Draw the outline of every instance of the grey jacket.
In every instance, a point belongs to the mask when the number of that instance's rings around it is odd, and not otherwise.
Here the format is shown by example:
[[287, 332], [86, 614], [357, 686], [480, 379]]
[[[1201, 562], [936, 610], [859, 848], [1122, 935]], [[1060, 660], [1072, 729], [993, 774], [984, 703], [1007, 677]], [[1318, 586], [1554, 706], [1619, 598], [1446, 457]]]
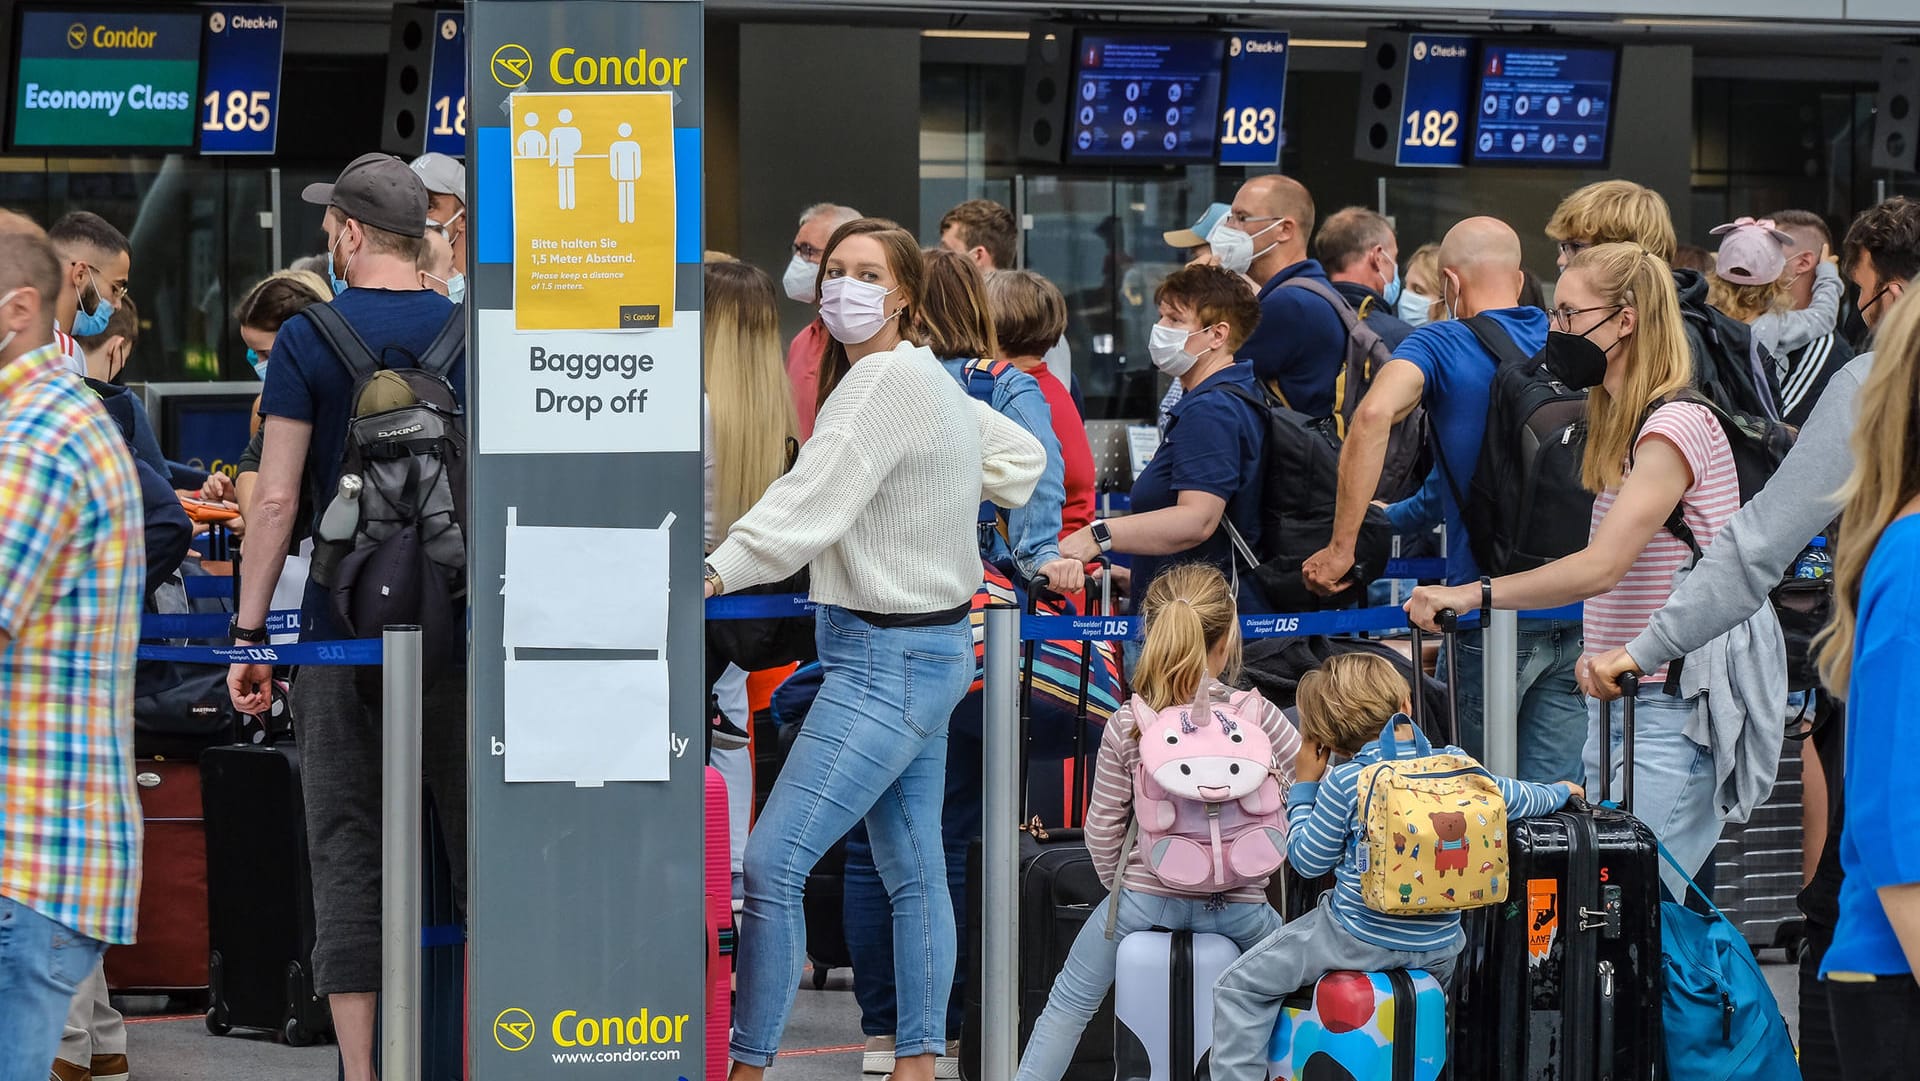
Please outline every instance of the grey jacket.
[[[1774, 611], [1764, 603], [1743, 620], [1696, 651], [1690, 651], [1680, 677], [1680, 694], [1695, 701], [1696, 711], [1685, 732], [1692, 741], [1709, 748], [1713, 758], [1716, 810], [1723, 821], [1744, 823], [1772, 790], [1779, 764], [1785, 729], [1784, 703], [1787, 697], [1784, 638]], [[1680, 575], [1692, 577], [1683, 567]]]
[[1836, 497], [1852, 470], [1851, 438], [1854, 424], [1854, 397], [1870, 370], [1874, 356], [1862, 354], [1833, 376], [1788, 456], [1766, 486], [1725, 525], [1702, 559], [1650, 621], [1647, 629], [1626, 645], [1627, 651], [1641, 671], [1651, 671], [1700, 649], [1737, 626], [1763, 606], [1785, 570], [1811, 540], [1837, 516], [1841, 507]]

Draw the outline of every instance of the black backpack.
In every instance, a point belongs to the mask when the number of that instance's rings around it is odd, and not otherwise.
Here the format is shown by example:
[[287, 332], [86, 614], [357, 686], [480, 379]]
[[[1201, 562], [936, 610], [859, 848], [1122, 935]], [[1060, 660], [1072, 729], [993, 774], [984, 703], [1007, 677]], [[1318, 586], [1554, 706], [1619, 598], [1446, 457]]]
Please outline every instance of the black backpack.
[[1221, 520], [1260, 595], [1276, 612], [1293, 612], [1352, 606], [1365, 600], [1364, 586], [1382, 573], [1390, 553], [1392, 530], [1380, 508], [1370, 506], [1356, 546], [1355, 566], [1349, 577], [1357, 585], [1327, 599], [1307, 590], [1301, 572], [1303, 563], [1331, 539], [1338, 486], [1338, 449], [1319, 423], [1285, 406], [1275, 394], [1229, 384], [1221, 389], [1254, 406], [1265, 421], [1260, 498], [1261, 539], [1257, 552], [1246, 543], [1224, 513]]
[[[362, 478], [358, 520], [351, 538], [341, 541], [316, 540], [311, 574], [331, 593], [333, 615], [351, 637], [377, 637], [388, 624], [420, 625], [428, 678], [457, 659], [465, 646], [467, 439], [465, 411], [447, 375], [465, 355], [466, 309], [457, 306], [415, 367], [388, 368], [331, 304], [309, 307], [302, 313], [355, 379], [341, 473]], [[336, 493], [318, 492], [315, 499], [323, 514]]]
[[1485, 433], [1470, 487], [1464, 489], [1442, 460], [1442, 470], [1460, 507], [1473, 554], [1483, 574], [1497, 576], [1533, 569], [1584, 548], [1588, 541], [1594, 496], [1581, 483], [1581, 466], [1587, 431], [1587, 393], [1562, 384], [1538, 358], [1525, 355], [1500, 323], [1482, 314], [1462, 321], [1497, 362], [1491, 386]]
[[[1320, 279], [1296, 277], [1284, 282], [1282, 288], [1299, 288], [1315, 294], [1333, 307], [1346, 332], [1346, 345], [1333, 391], [1334, 411], [1330, 417], [1318, 422], [1337, 448], [1378, 370], [1393, 358], [1391, 348], [1341, 294]], [[1425, 408], [1419, 407], [1393, 426], [1374, 498], [1394, 503], [1413, 495], [1425, 481], [1431, 464]], [[1271, 388], [1280, 405], [1292, 408], [1278, 388]]]
[[1766, 418], [1779, 412], [1773, 386], [1758, 382], [1753, 362], [1754, 348], [1750, 327], [1706, 303], [1704, 288], [1681, 276], [1692, 272], [1676, 272], [1682, 319], [1693, 363], [1694, 384], [1705, 400], [1727, 414]]

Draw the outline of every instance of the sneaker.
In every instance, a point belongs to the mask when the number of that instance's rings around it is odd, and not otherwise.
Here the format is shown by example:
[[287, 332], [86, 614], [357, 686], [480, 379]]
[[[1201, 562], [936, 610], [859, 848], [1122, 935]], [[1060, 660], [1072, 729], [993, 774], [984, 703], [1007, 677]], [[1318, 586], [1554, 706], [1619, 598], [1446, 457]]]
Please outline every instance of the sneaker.
[[92, 1081], [128, 1081], [129, 1073], [128, 1058], [124, 1055], [96, 1055], [92, 1057], [90, 1070]]
[[744, 748], [749, 745], [749, 737], [747, 732], [736, 725], [722, 712], [717, 712], [712, 721], [712, 746], [716, 749], [730, 750]]
[[936, 1079], [957, 1079], [961, 1078], [960, 1063], [961, 1045], [958, 1039], [947, 1040], [946, 1054], [936, 1058], [934, 1075]]
[[91, 1081], [92, 1074], [87, 1068], [74, 1065], [56, 1058], [51, 1065], [50, 1081]]
[[862, 1075], [883, 1076], [891, 1075], [895, 1064], [895, 1038], [890, 1036], [867, 1038], [862, 1060]]

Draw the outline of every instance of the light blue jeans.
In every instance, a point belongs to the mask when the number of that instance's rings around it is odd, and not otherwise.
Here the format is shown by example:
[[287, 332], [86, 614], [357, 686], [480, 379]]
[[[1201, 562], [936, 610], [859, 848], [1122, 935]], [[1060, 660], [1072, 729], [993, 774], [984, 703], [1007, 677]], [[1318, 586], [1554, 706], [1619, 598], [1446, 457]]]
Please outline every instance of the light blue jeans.
[[[1700, 701], [1667, 696], [1657, 683], [1642, 688], [1636, 699], [1634, 798], [1630, 809], [1693, 875], [1698, 873], [1717, 843], [1723, 826], [1715, 807], [1714, 763], [1710, 750], [1684, 735]], [[1591, 725], [1585, 751], [1588, 799], [1600, 799], [1600, 742], [1603, 726], [1609, 740], [1610, 792], [1615, 802], [1624, 800], [1624, 784], [1622, 703], [1590, 703]], [[1686, 881], [1662, 860], [1660, 871], [1671, 898], [1686, 898]]]
[[1281, 915], [1266, 903], [1235, 903], [1209, 911], [1206, 898], [1172, 898], [1123, 890], [1113, 938], [1106, 937], [1110, 897], [1095, 908], [1072, 947], [1022, 1056], [1016, 1081], [1059, 1081], [1068, 1067], [1086, 1025], [1099, 1008], [1115, 980], [1119, 943], [1129, 933], [1154, 929], [1218, 934], [1227, 937], [1244, 953], [1282, 925]]
[[80, 983], [88, 977], [104, 955], [104, 944], [69, 928], [8, 897], [0, 896], [0, 1081], [45, 1081], [59, 1046], [69, 1005]]
[[[1576, 665], [1583, 649], [1583, 626], [1579, 621], [1519, 620], [1517, 629], [1518, 779], [1547, 784], [1584, 777], [1580, 754], [1587, 737], [1588, 721], [1586, 702], [1577, 686]], [[1462, 632], [1457, 645], [1461, 671], [1457, 677], [1445, 670], [1443, 653], [1442, 675], [1453, 682], [1461, 730], [1458, 744], [1472, 754], [1484, 758], [1483, 633], [1477, 630]]]
[[764, 1067], [773, 1061], [805, 964], [803, 890], [806, 876], [824, 853], [863, 817], [892, 907], [895, 980], [898, 990], [897, 1056], [906, 1057], [944, 1052], [947, 1004], [954, 974], [956, 934], [946, 877], [941, 828], [948, 720], [973, 679], [974, 657], [968, 622], [932, 627], [882, 628], [844, 609], [824, 606], [818, 610], [816, 635], [823, 672], [822, 686], [748, 842], [744, 859], [745, 903], [739, 926], [737, 1011], [730, 1049], [734, 1061]]

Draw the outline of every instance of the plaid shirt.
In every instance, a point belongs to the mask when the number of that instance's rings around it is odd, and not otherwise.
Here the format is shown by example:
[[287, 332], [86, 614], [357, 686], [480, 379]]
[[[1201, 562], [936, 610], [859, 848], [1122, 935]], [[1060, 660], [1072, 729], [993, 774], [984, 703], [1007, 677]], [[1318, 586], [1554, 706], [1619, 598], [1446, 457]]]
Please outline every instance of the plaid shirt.
[[134, 466], [121, 434], [80, 378], [66, 371], [58, 348], [50, 345], [0, 367], [0, 629], [12, 640], [0, 653], [0, 893], [75, 931], [113, 944], [132, 941], [136, 922], [142, 830], [132, 773], [132, 685], [144, 576], [142, 506]]

